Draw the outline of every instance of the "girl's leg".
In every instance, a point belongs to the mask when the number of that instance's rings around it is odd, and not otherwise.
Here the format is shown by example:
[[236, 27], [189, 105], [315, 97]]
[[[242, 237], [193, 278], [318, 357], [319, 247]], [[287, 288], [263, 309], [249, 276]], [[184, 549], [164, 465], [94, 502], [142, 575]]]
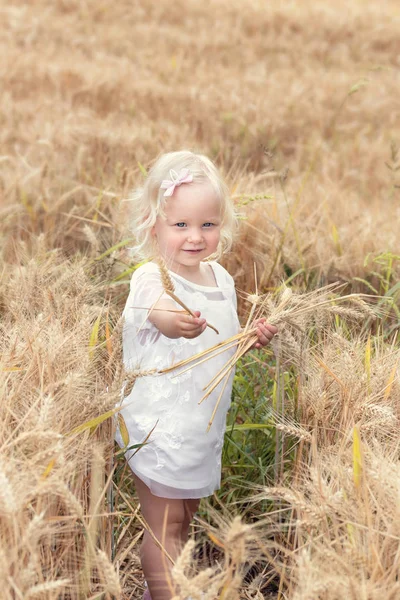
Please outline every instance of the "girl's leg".
[[200, 499], [188, 499], [184, 501], [185, 513], [185, 519], [182, 525], [182, 545], [184, 545], [188, 539], [189, 529], [194, 516], [198, 509], [200, 503]]
[[[198, 500], [168, 499], [154, 496], [149, 489], [138, 477], [134, 476], [136, 488], [141, 506], [142, 513], [153, 534], [162, 544], [173, 560], [177, 558], [183, 544], [186, 540], [191, 519], [198, 504]], [[145, 530], [140, 552], [143, 571], [148, 584], [152, 600], [170, 600], [171, 594], [168, 585], [167, 571], [172, 567], [171, 563], [158, 546], [149, 532]]]

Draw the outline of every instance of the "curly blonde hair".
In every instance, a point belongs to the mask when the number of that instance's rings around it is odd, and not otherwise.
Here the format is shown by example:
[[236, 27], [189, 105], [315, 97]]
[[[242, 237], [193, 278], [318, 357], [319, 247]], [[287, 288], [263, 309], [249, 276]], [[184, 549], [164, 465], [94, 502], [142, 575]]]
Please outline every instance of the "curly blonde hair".
[[164, 154], [159, 157], [150, 170], [143, 187], [134, 191], [129, 198], [132, 210], [132, 230], [137, 243], [133, 250], [138, 257], [148, 259], [154, 255], [154, 246], [151, 232], [158, 216], [165, 217], [164, 208], [168, 198], [164, 198], [164, 190], [160, 188], [162, 181], [169, 178], [169, 173], [171, 169], [179, 172], [183, 169], [189, 169], [195, 183], [210, 182], [221, 202], [221, 227], [220, 240], [217, 252], [212, 258], [218, 258], [231, 247], [237, 224], [234, 208], [228, 189], [217, 168], [210, 159], [203, 155], [184, 150]]

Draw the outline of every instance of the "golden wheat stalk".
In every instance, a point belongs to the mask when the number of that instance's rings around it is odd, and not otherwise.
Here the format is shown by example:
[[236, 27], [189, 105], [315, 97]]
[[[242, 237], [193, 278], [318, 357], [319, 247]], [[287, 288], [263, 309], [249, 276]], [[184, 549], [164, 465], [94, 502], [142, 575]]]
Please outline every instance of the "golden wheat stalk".
[[201, 402], [212, 393], [212, 392], [225, 377], [225, 381], [220, 392], [217, 400], [215, 405], [207, 427], [207, 433], [211, 427], [221, 400], [223, 393], [229, 380], [230, 373], [233, 368], [238, 360], [248, 351], [258, 338], [255, 336], [249, 340], [247, 344], [242, 342], [241, 346], [237, 350], [232, 360], [228, 361], [229, 365], [227, 369], [222, 374], [219, 378], [202, 398], [199, 403]]
[[[229, 380], [230, 373], [235, 366], [237, 362], [254, 344], [257, 340], [259, 336], [250, 334], [247, 332], [247, 337], [243, 338], [238, 347], [233, 357], [229, 360], [227, 362], [225, 367], [217, 378], [213, 378], [214, 382], [210, 388], [202, 398], [199, 403], [206, 399], [212, 392], [223, 380], [225, 377], [225, 381], [222, 387], [215, 405], [207, 427], [207, 432], [210, 430], [222, 397], [224, 391]], [[249, 319], [246, 324], [246, 328], [249, 324]], [[210, 385], [209, 383], [205, 389]]]
[[[179, 372], [176, 376], [179, 376], [189, 371], [194, 367], [198, 366], [203, 363], [209, 360], [211, 357], [210, 357], [206, 355], [201, 359], [196, 362], [195, 365], [191, 365], [180, 371]], [[231, 343], [226, 345], [225, 345], [217, 351], [212, 354], [212, 358], [213, 358], [226, 351], [237, 346], [238, 342], [236, 341], [235, 341]]]
[[[179, 298], [175, 293], [174, 285], [167, 268], [163, 260], [158, 256], [156, 260], [160, 271], [161, 277], [161, 281], [165, 292], [178, 304], [188, 313], [193, 317], [196, 318], [196, 316], [191, 309], [186, 306]], [[214, 326], [209, 323], [206, 323], [207, 327], [211, 328], [213, 330], [218, 334], [220, 333]]]
[[199, 402], [199, 404], [211, 393], [230, 371], [235, 365], [238, 360], [254, 345], [258, 338], [257, 336], [248, 336], [247, 339], [241, 342], [240, 346], [235, 353], [218, 372], [203, 389], [203, 391], [209, 390], [202, 398]]
[[157, 311], [162, 312], [181, 313], [185, 313], [188, 311], [184, 310], [173, 309], [157, 308], [153, 307], [137, 306], [130, 306], [130, 308], [137, 310], [145, 310], [150, 312]]
[[[209, 360], [221, 352], [226, 350], [240, 343], [241, 339], [248, 337], [249, 334], [253, 333], [257, 330], [255, 328], [247, 332], [241, 332], [211, 347], [193, 355], [187, 358], [161, 370], [157, 371], [160, 374], [168, 373], [193, 362], [195, 362], [195, 364], [188, 368], [192, 368], [204, 362], [203, 357], [209, 357], [205, 360]], [[180, 371], [178, 375], [179, 375], [183, 372]]]
[[[301, 329], [300, 324], [305, 317], [312, 317], [318, 312], [331, 314], [335, 312], [333, 302], [352, 301], [372, 297], [366, 294], [351, 294], [343, 296], [330, 297], [332, 293], [338, 289], [337, 284], [331, 284], [312, 292], [302, 295], [295, 295], [285, 287], [275, 306], [271, 305], [271, 299], [269, 295], [253, 295], [251, 299], [252, 306], [243, 332], [211, 348], [172, 366], [168, 371], [192, 363], [185, 371], [211, 359], [222, 351], [237, 345], [237, 350], [207, 384], [204, 388], [206, 392], [200, 400], [199, 405], [226, 379], [218, 398], [208, 425], [207, 432], [212, 424], [230, 373], [236, 364], [257, 341], [256, 328], [250, 326], [251, 321], [255, 318], [266, 318], [270, 324], [276, 325], [286, 323], [295, 328]], [[361, 304], [358, 316], [364, 312], [371, 314], [372, 310], [370, 306]], [[358, 315], [346, 314], [351, 317]]]
[[[230, 374], [236, 363], [254, 344], [258, 338], [255, 334], [256, 328], [249, 329], [257, 304], [256, 302], [253, 302], [246, 323], [243, 333], [244, 335], [237, 341], [238, 347], [235, 353], [219, 371], [207, 385], [203, 390], [208, 390], [203, 396], [199, 402], [199, 404], [204, 401], [223, 380], [225, 377], [225, 381], [223, 384], [219, 394], [207, 427], [207, 432], [210, 430], [224, 392], [229, 379]], [[256, 284], [256, 293], [255, 297], [258, 298], [257, 281]], [[256, 279], [256, 272], [255, 274], [255, 281]]]
[[[230, 371], [236, 363], [252, 346], [257, 340], [257, 335], [255, 335], [256, 329], [254, 328], [250, 330], [250, 323], [252, 322], [257, 305], [258, 293], [256, 277], [256, 270], [255, 272], [256, 294], [252, 296], [252, 305], [244, 328], [242, 332], [243, 336], [238, 343], [238, 347], [235, 353], [227, 363], [218, 371], [212, 379], [203, 389], [203, 392], [212, 385], [212, 391], [216, 386], [213, 385], [214, 381], [221, 382], [225, 375], [229, 375]], [[199, 404], [211, 393], [210, 391], [200, 400]]]

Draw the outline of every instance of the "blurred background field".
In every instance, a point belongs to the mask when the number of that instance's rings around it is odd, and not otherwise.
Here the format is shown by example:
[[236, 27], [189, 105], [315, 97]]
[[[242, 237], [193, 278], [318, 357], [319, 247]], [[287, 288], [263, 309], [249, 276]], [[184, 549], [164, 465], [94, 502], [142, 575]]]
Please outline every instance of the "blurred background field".
[[[260, 292], [276, 293], [284, 281], [297, 293], [337, 281], [347, 284], [344, 293], [362, 292], [386, 298], [384, 319], [351, 324], [339, 315], [318, 334], [306, 330], [286, 355], [271, 351], [249, 355], [238, 368], [226, 439], [222, 490], [204, 506], [193, 529], [198, 545], [184, 556], [174, 576], [177, 597], [213, 590], [210, 597], [258, 599], [270, 596], [298, 600], [399, 597], [399, 406], [400, 182], [400, 8], [397, 1], [265, 2], [258, 0], [159, 2], [32, 0], [0, 3], [1, 92], [0, 97], [0, 317], [0, 413], [0, 579], [5, 598], [140, 598], [143, 590], [137, 550], [140, 539], [140, 514], [122, 459], [113, 456], [110, 419], [98, 423], [92, 420], [114, 408], [121, 384], [119, 320], [134, 265], [128, 249], [134, 242], [129, 227], [129, 190], [140, 184], [150, 163], [162, 152], [183, 148], [201, 150], [222, 168], [242, 218], [237, 243], [223, 261], [236, 280], [242, 321], [250, 308], [245, 296], [255, 292], [254, 267]], [[211, 562], [213, 573], [203, 571]]]

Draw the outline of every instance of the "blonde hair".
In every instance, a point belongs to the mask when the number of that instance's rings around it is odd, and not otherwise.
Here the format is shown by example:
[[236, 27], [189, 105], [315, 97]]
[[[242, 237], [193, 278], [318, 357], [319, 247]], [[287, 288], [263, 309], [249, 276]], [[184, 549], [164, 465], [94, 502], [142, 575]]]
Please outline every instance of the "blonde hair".
[[217, 168], [210, 159], [203, 155], [184, 150], [164, 154], [158, 158], [150, 170], [143, 187], [134, 191], [129, 198], [131, 204], [133, 216], [132, 221], [132, 229], [137, 243], [133, 250], [136, 255], [142, 258], [151, 258], [154, 254], [154, 244], [151, 232], [158, 216], [164, 217], [164, 208], [169, 199], [164, 197], [164, 190], [160, 188], [162, 181], [170, 178], [169, 173], [171, 169], [179, 172], [183, 169], [189, 169], [195, 183], [209, 182], [214, 189], [221, 203], [221, 229], [219, 246], [215, 257], [219, 257], [231, 247], [236, 227], [236, 218], [232, 201], [228, 189]]

